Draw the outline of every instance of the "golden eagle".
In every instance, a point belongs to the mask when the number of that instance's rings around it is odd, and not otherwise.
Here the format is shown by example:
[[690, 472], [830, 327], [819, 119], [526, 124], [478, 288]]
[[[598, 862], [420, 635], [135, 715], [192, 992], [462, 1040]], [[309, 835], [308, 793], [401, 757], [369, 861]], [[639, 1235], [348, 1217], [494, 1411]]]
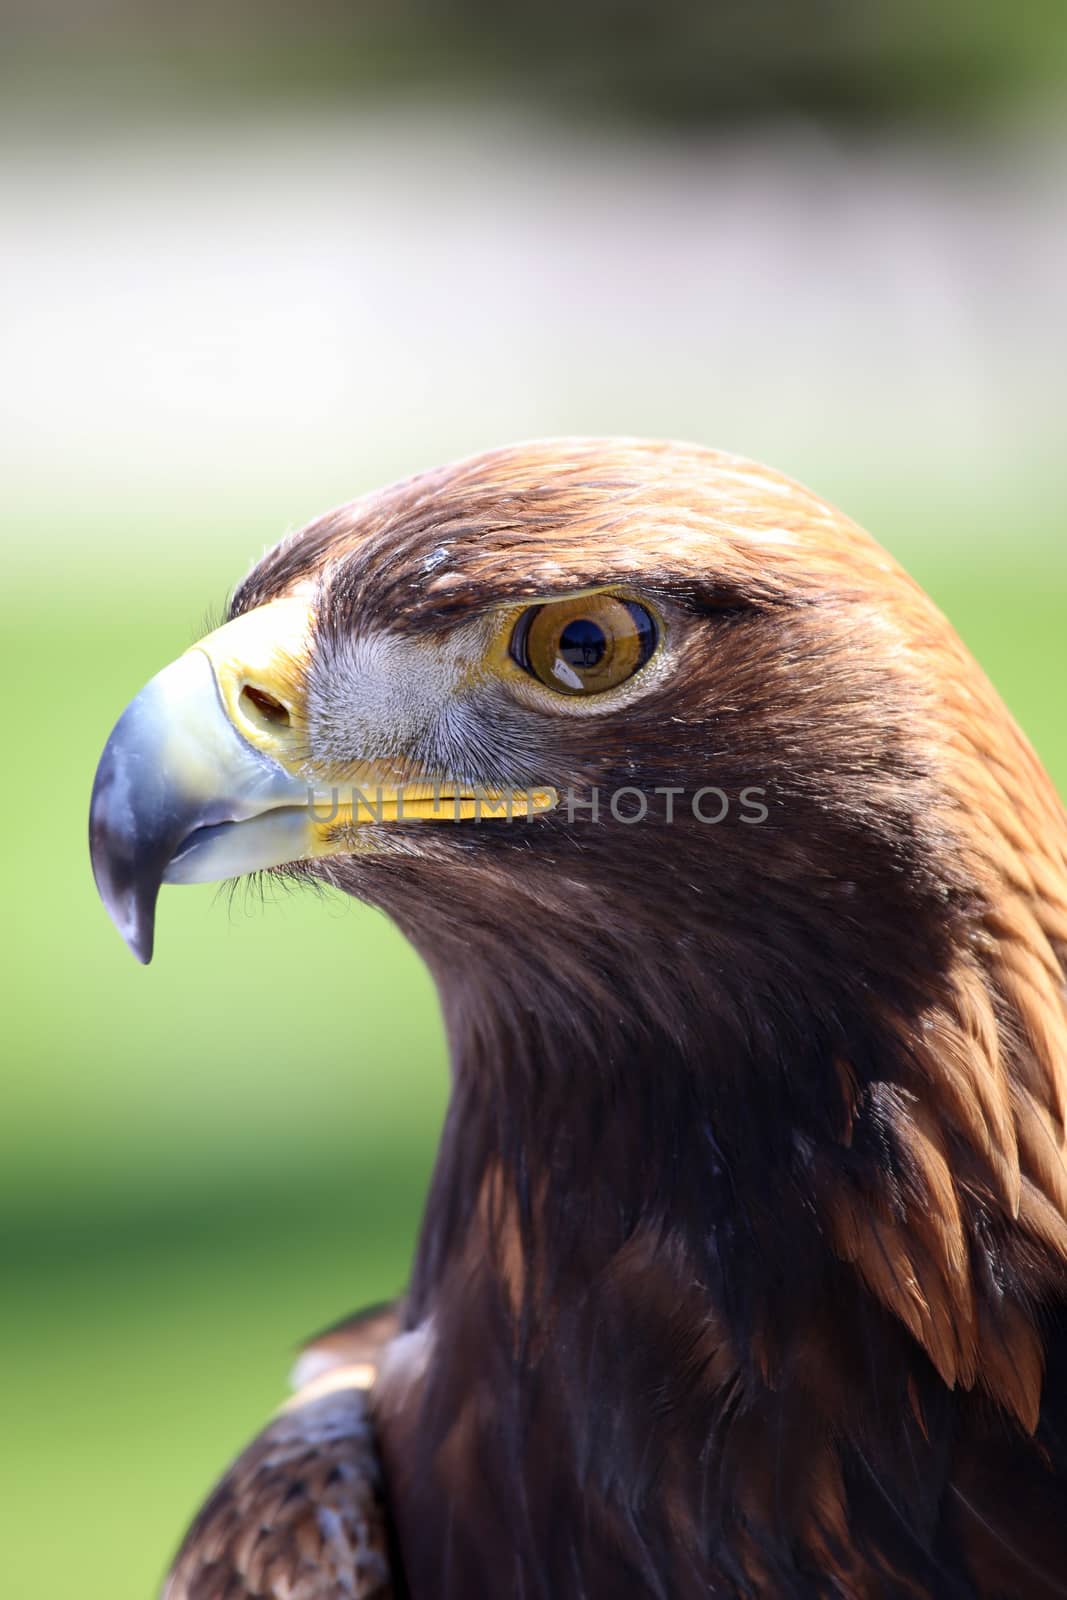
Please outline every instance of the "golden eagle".
[[1040, 764], [986, 679], [928, 597], [867, 534], [807, 490], [752, 462], [677, 443], [581, 440], [518, 445], [427, 473], [334, 511], [278, 544], [237, 587], [227, 622], [148, 683], [119, 720], [100, 763], [91, 808], [92, 859], [103, 900], [135, 954], [149, 959], [158, 887], [269, 869], [324, 882], [385, 910], [428, 962], [440, 994], [454, 1067], [452, 1096], [409, 1287], [400, 1306], [326, 1335], [304, 1360], [302, 1390], [225, 1478], [189, 1533], [167, 1593], [183, 1600], [322, 1600], [393, 1593], [418, 1600], [799, 1597], [1043, 1597], [1067, 1594], [1067, 819]]

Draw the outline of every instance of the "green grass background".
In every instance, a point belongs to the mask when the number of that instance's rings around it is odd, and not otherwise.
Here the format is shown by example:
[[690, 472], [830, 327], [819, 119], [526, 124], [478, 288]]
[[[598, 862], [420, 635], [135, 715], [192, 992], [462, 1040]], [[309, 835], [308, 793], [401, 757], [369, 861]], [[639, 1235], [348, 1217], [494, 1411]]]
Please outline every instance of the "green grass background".
[[[95, 898], [85, 844], [86, 807], [95, 763], [116, 714], [147, 677], [187, 645], [255, 551], [283, 530], [276, 513], [251, 504], [216, 531], [200, 503], [158, 505], [144, 518], [37, 498], [11, 519], [24, 554], [0, 600], [5, 767], [0, 972], [4, 986], [0, 1198], [3, 1261], [0, 1593], [8, 1600], [142, 1600], [152, 1594], [181, 1528], [217, 1472], [281, 1399], [289, 1356], [299, 1338], [344, 1312], [402, 1287], [447, 1087], [444, 1050], [431, 987], [415, 958], [381, 917], [332, 897], [277, 895], [266, 902], [198, 887], [163, 891], [155, 963], [145, 971], [126, 953]], [[1062, 719], [1067, 575], [1061, 483], [916, 487], [825, 481], [819, 483], [901, 555], [953, 618], [1025, 726], [1062, 789], [1067, 783], [1067, 740]]]

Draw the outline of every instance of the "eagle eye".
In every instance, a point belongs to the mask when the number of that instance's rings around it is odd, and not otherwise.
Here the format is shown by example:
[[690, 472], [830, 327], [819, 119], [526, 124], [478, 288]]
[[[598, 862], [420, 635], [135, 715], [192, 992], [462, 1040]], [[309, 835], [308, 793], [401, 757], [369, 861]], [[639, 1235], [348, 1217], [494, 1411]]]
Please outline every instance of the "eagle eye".
[[607, 593], [595, 593], [530, 607], [516, 622], [509, 647], [515, 661], [542, 684], [565, 695], [589, 695], [614, 689], [632, 677], [652, 656], [658, 637], [656, 624], [650, 613], [639, 603]]

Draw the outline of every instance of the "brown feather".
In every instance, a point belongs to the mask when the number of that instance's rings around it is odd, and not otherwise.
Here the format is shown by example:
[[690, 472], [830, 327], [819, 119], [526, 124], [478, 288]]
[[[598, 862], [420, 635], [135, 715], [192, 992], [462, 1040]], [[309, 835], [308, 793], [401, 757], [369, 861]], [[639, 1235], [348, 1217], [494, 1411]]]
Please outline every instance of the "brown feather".
[[354, 1386], [300, 1396], [254, 1440], [224, 1476], [188, 1531], [164, 1589], [161, 1600], [389, 1600], [394, 1592], [389, 1578], [388, 1535], [380, 1472], [365, 1391]]

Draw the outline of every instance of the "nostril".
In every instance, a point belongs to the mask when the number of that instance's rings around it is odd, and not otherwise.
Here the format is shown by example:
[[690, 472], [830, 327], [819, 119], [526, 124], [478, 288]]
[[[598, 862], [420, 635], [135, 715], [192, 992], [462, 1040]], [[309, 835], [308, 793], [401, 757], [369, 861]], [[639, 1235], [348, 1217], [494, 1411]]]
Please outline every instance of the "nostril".
[[278, 727], [288, 727], [291, 721], [289, 710], [283, 703], [267, 692], [249, 683], [242, 688], [240, 697], [243, 709], [257, 724]]

